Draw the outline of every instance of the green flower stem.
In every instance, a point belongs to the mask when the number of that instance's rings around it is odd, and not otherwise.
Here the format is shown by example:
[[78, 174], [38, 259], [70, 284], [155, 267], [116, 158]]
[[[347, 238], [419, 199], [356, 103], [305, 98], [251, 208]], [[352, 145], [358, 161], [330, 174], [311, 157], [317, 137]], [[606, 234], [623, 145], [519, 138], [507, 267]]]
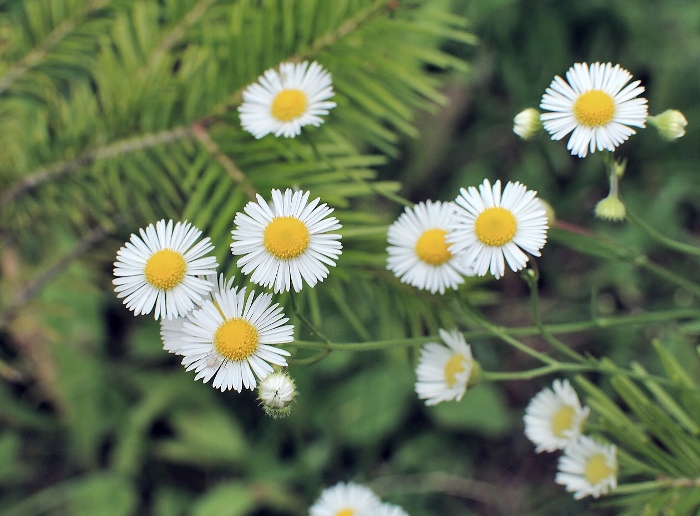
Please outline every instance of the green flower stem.
[[666, 236], [659, 232], [644, 221], [628, 210], [627, 213], [627, 219], [647, 234], [668, 248], [676, 251], [694, 256], [700, 257], [700, 248], [695, 246], [676, 241]]
[[323, 342], [316, 344], [321, 344], [321, 348], [329, 350], [332, 350], [330, 340], [321, 332], [303, 315], [299, 309], [296, 297], [296, 292], [292, 289], [290, 292], [290, 298], [293, 310], [295, 314], [305, 326], [307, 326], [311, 332], [315, 334]]
[[542, 323], [539, 307], [539, 298], [537, 284], [539, 275], [536, 267], [536, 263], [532, 261], [533, 268], [525, 270], [522, 276], [528, 285], [530, 291], [531, 305], [534, 321], [542, 336], [554, 349], [574, 360], [580, 362], [585, 362], [585, 358], [575, 351], [571, 349], [563, 342], [552, 335]]
[[654, 481], [619, 485], [611, 494], [631, 494], [648, 491], [669, 488], [698, 487], [700, 486], [700, 478], [675, 478], [664, 478]]
[[675, 273], [668, 269], [651, 261], [644, 255], [640, 255], [633, 260], [633, 264], [638, 266], [654, 274], [691, 292], [696, 296], [700, 297], [700, 285], [694, 282], [689, 280], [685, 277]]
[[290, 365], [295, 365], [306, 366], [311, 365], [318, 362], [322, 360], [332, 353], [332, 349], [325, 349], [319, 353], [303, 359], [288, 358], [287, 361]]
[[402, 197], [392, 193], [384, 191], [373, 184], [351, 174], [347, 169], [340, 167], [332, 160], [328, 158], [325, 154], [321, 152], [313, 138], [306, 133], [302, 132], [302, 137], [309, 145], [317, 159], [334, 170], [343, 174], [349, 179], [367, 188], [371, 191], [380, 196], [384, 197], [389, 200], [408, 207], [412, 207], [414, 203]]
[[[696, 309], [685, 308], [618, 316], [596, 318], [591, 320], [545, 325], [546, 330], [552, 334], [563, 334], [574, 333], [596, 329], [608, 328], [631, 325], [644, 325], [649, 323], [683, 319], [692, 319], [700, 317], [700, 310]], [[311, 341], [296, 341], [285, 345], [311, 349], [323, 349], [327, 348], [336, 351], [373, 351], [397, 347], [418, 346], [428, 342], [438, 340], [437, 336], [423, 336], [410, 338], [365, 342], [338, 343]], [[539, 335], [541, 330], [535, 326], [523, 326], [525, 327], [501, 328], [502, 332], [514, 337], [525, 337]], [[467, 340], [487, 337], [493, 333], [489, 330], [473, 330], [462, 333]]]
[[482, 371], [481, 376], [482, 380], [487, 381], [529, 380], [540, 377], [559, 372], [589, 372], [598, 370], [594, 366], [582, 364], [564, 363], [555, 363], [544, 366], [524, 371], [491, 372], [487, 371]]

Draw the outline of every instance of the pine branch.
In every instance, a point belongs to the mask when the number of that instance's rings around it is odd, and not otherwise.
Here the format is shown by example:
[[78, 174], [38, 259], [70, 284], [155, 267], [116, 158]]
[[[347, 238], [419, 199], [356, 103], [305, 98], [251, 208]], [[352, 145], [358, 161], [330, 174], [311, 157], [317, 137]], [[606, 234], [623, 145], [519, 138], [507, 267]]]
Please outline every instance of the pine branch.
[[80, 21], [88, 16], [92, 13], [108, 4], [110, 0], [94, 0], [88, 3], [84, 9], [73, 17], [65, 20], [54, 29], [44, 40], [39, 46], [32, 50], [10, 68], [0, 79], [0, 96], [10, 88], [13, 83], [31, 69], [37, 66], [46, 56], [55, 47], [69, 34], [75, 29]]
[[[110, 157], [152, 147], [192, 136], [196, 127], [206, 128], [233, 107], [240, 104], [244, 88], [240, 88], [221, 104], [213, 109], [212, 113], [197, 121], [188, 127], [180, 127], [154, 134], [148, 134], [122, 140], [86, 151], [80, 156], [72, 160], [55, 163], [41, 168], [29, 174], [18, 184], [6, 191], [0, 198], [0, 208], [43, 184], [74, 172], [98, 159]], [[388, 4], [387, 0], [377, 0], [372, 5], [349, 20], [334, 31], [319, 37], [305, 50], [291, 57], [291, 61], [298, 61], [319, 52], [369, 21], [379, 14], [380, 10]], [[204, 0], [184, 17], [193, 22], [196, 17], [200, 17], [208, 5], [209, 0]], [[177, 35], [186, 29], [182, 25], [170, 33]], [[167, 36], [161, 45], [170, 44], [170, 40]]]
[[175, 141], [191, 136], [192, 127], [177, 127], [170, 130], [154, 134], [149, 134], [123, 140], [87, 151], [77, 158], [71, 160], [60, 162], [41, 168], [24, 178], [20, 183], [6, 191], [0, 198], [0, 208], [37, 187], [43, 184], [74, 172], [81, 168], [90, 164], [99, 159], [108, 158], [154, 147], [158, 145]]

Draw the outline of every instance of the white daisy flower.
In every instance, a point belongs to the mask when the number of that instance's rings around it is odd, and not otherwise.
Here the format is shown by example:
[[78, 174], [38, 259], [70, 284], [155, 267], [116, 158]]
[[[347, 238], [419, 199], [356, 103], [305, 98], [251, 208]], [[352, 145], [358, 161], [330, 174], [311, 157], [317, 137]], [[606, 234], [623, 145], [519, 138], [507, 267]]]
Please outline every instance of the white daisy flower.
[[581, 436], [578, 440], [571, 443], [564, 449], [564, 454], [560, 457], [558, 465], [558, 472], [555, 479], [556, 483], [566, 486], [567, 492], [574, 492], [574, 498], [578, 500], [590, 495], [596, 498], [613, 490], [617, 487], [617, 476], [618, 470], [615, 445], [599, 443], [587, 436]]
[[632, 79], [632, 75], [618, 65], [595, 63], [590, 66], [586, 63], [576, 63], [566, 73], [567, 82], [557, 75], [543, 96], [540, 106], [543, 110], [551, 111], [540, 115], [545, 128], [554, 140], [559, 140], [568, 134], [572, 133], [566, 148], [579, 157], [585, 157], [590, 152], [605, 150], [613, 151], [631, 135], [636, 133], [630, 126], [644, 128], [647, 115], [647, 99], [638, 97], [644, 90], [639, 81], [626, 85]]
[[302, 280], [312, 287], [328, 275], [328, 266], [335, 266], [335, 262], [341, 253], [340, 234], [328, 232], [342, 228], [335, 217], [327, 217], [334, 210], [325, 204], [319, 205], [320, 198], [307, 203], [310, 192], [286, 190], [284, 194], [273, 188], [270, 206], [259, 194], [256, 202], [251, 201], [244, 208], [245, 213], [237, 213], [234, 220], [236, 227], [232, 232], [233, 240], [231, 247], [233, 255], [243, 255], [236, 263], [246, 275], [252, 273], [251, 282], [268, 287], [274, 287], [274, 292], [285, 292], [293, 288], [298, 293], [302, 287]]
[[475, 365], [470, 347], [466, 342], [463, 335], [458, 330], [446, 331], [440, 328], [439, 335], [446, 345], [431, 342], [426, 344], [422, 347], [419, 362], [416, 370], [417, 380], [415, 384], [415, 391], [420, 399], [425, 399], [428, 406], [435, 405], [441, 402], [453, 400], [460, 401], [466, 391], [469, 380]]
[[369, 488], [353, 483], [343, 483], [341, 482], [332, 487], [325, 489], [317, 501], [313, 504], [309, 510], [309, 516], [377, 516], [377, 512], [381, 505], [381, 501]]
[[319, 126], [324, 122], [320, 115], [327, 115], [330, 109], [336, 106], [336, 102], [328, 101], [334, 94], [330, 72], [325, 71], [316, 61], [310, 64], [306, 61], [298, 64], [284, 63], [279, 66], [279, 72], [273, 69], [266, 70], [257, 82], [250, 85], [243, 91], [243, 103], [238, 109], [240, 116], [242, 127], [258, 139], [272, 132], [277, 137], [281, 135], [292, 138], [300, 134], [303, 126], [309, 125]]
[[536, 446], [536, 453], [544, 451], [550, 452], [562, 449], [581, 435], [581, 429], [589, 413], [589, 407], [582, 408], [578, 396], [568, 380], [557, 380], [553, 382], [552, 389], [546, 388], [533, 397], [526, 409], [524, 418], [525, 428], [525, 434]]
[[117, 252], [117, 259], [114, 263], [114, 285], [118, 298], [124, 298], [124, 304], [137, 315], [150, 313], [155, 308], [154, 319], [165, 318], [170, 319], [188, 314], [213, 287], [207, 280], [197, 277], [214, 273], [217, 266], [215, 257], [205, 255], [214, 249], [208, 237], [194, 244], [201, 234], [200, 230], [188, 223], [161, 220], [154, 225], [139, 230], [140, 237], [132, 233], [130, 240]]
[[528, 261], [528, 257], [523, 250], [535, 256], [540, 256], [539, 250], [545, 245], [548, 227], [545, 206], [535, 197], [537, 192], [529, 190], [518, 182], [508, 182], [502, 192], [500, 179], [492, 186], [486, 178], [478, 190], [474, 187], [462, 188], [456, 202], [457, 206], [450, 225], [451, 230], [446, 239], [451, 245], [449, 249], [452, 253], [460, 255], [460, 263], [462, 267], [470, 267], [481, 277], [489, 271], [497, 278], [503, 276], [505, 269], [504, 257], [513, 272], [522, 269]]
[[[186, 316], [169, 319], [161, 319], [161, 336], [164, 350], [174, 354], [180, 354], [180, 348], [188, 343], [182, 339], [186, 335], [183, 329], [183, 324], [188, 320]], [[204, 278], [215, 287], [206, 296], [199, 301], [196, 308], [201, 308], [203, 304], [206, 300], [214, 301], [214, 296], [217, 292], [220, 294], [228, 290], [232, 290], [234, 278], [233, 277], [226, 281], [223, 274], [219, 275], [218, 280], [216, 274], [210, 274]]]
[[400, 506], [386, 503], [383, 503], [375, 514], [378, 516], [409, 516], [407, 512]]
[[202, 379], [205, 383], [213, 378], [212, 386], [222, 391], [233, 389], [239, 392], [244, 388], [252, 390], [257, 386], [255, 377], [261, 380], [274, 371], [271, 365], [287, 366], [285, 357], [291, 354], [275, 345], [293, 341], [293, 325], [284, 325], [288, 321], [278, 303], [272, 304], [270, 294], [262, 294], [256, 298], [254, 290], [246, 297], [246, 290], [235, 287], [215, 293], [212, 300], [206, 300], [201, 309], [191, 312], [182, 327], [182, 343], [177, 352], [183, 356], [182, 363], [188, 371], [194, 369], [197, 373], [194, 381]]
[[402, 281], [420, 289], [426, 289], [433, 293], [438, 292], [443, 295], [446, 288], [455, 289], [464, 282], [463, 275], [472, 276], [474, 272], [459, 265], [459, 259], [449, 251], [445, 237], [448, 231], [449, 219], [454, 208], [452, 203], [445, 203], [428, 201], [417, 204], [412, 208], [405, 207], [405, 211], [388, 229], [388, 251], [387, 268]]

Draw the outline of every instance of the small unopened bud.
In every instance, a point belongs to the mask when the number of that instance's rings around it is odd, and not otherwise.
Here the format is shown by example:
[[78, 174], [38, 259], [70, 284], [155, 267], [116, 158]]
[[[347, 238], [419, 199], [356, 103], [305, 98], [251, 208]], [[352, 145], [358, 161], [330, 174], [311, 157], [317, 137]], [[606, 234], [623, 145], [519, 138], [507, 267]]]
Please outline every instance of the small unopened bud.
[[625, 219], [626, 215], [626, 210], [625, 206], [619, 198], [614, 194], [610, 194], [609, 196], [598, 202], [595, 208], [595, 213], [596, 217], [606, 220], [613, 221], [620, 221]]
[[524, 140], [532, 139], [543, 127], [540, 119], [540, 112], [534, 108], [528, 108], [519, 113], [514, 119], [513, 131]]
[[671, 140], [679, 138], [685, 135], [685, 128], [688, 123], [683, 114], [677, 110], [667, 110], [660, 114], [655, 116], [649, 116], [647, 120], [649, 124], [655, 126], [662, 137], [667, 140]]
[[556, 219], [556, 215], [552, 205], [540, 198], [536, 198], [539, 202], [545, 211], [545, 215], [547, 219], [548, 226], [551, 227], [554, 225]]
[[259, 399], [264, 410], [267, 415], [276, 419], [286, 417], [290, 414], [291, 410], [290, 405], [297, 393], [294, 381], [284, 372], [276, 372], [270, 374], [261, 381], [258, 392]]

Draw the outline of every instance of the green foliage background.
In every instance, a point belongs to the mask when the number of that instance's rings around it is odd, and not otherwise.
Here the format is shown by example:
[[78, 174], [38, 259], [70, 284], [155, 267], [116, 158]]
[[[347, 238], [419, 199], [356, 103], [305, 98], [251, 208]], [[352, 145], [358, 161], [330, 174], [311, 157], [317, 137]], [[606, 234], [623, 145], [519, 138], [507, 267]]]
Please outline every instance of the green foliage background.
[[[134, 230], [163, 217], [190, 220], [215, 242], [221, 269], [243, 281], [227, 248], [233, 217], [256, 191], [269, 198], [269, 189], [299, 186], [333, 206], [343, 225], [343, 255], [327, 280], [299, 296], [303, 311], [336, 343], [435, 335], [439, 327], [470, 327], [455, 305], [468, 300], [504, 326], [531, 325], [525, 284], [514, 274], [497, 283], [473, 280], [453, 296], [432, 296], [398, 283], [385, 268], [385, 229], [402, 208], [389, 200], [395, 192], [414, 201], [454, 198], [459, 187], [479, 184], [484, 178], [520, 180], [551, 203], [560, 219], [599, 231], [660, 261], [682, 275], [697, 279], [697, 263], [663, 251], [640, 231], [593, 220], [591, 211], [608, 187], [599, 159], [572, 159], [561, 142], [520, 142], [512, 132], [512, 117], [523, 108], [537, 105], [546, 85], [578, 60], [618, 62], [645, 83], [651, 113], [680, 108], [690, 122], [687, 136], [675, 143], [661, 142], [652, 130], [642, 131], [619, 149], [630, 160], [621, 193], [629, 209], [669, 236], [696, 242], [700, 205], [698, 161], [700, 6], [690, 0], [557, 2], [540, 0], [445, 1], [293, 0], [5, 0], [0, 2], [0, 324], [0, 359], [0, 513], [11, 515], [303, 515], [323, 488], [341, 480], [363, 482], [413, 515], [500, 514], [589, 514], [589, 502], [576, 502], [553, 482], [557, 458], [535, 453], [522, 434], [521, 412], [531, 396], [550, 380], [477, 385], [462, 401], [426, 409], [413, 394], [415, 349], [360, 353], [338, 352], [315, 364], [290, 366], [301, 393], [288, 420], [265, 419], [252, 393], [221, 393], [192, 379], [161, 347], [158, 324], [147, 317], [134, 318], [113, 295], [110, 272], [116, 251]], [[655, 280], [632, 263], [585, 256], [551, 242], [540, 261], [544, 318], [551, 323], [585, 319], [591, 310], [604, 316], [671, 307], [697, 307], [697, 299], [686, 291]], [[320, 129], [304, 129], [328, 158], [318, 161], [305, 138], [255, 140], [240, 129], [236, 110], [242, 89], [268, 68], [289, 60], [316, 59], [333, 74], [337, 106]], [[693, 347], [698, 324], [656, 323], [642, 328], [604, 329], [567, 336], [571, 346], [627, 364], [633, 358], [654, 372], [660, 370], [649, 342], [656, 337], [698, 377], [700, 369]], [[490, 338], [473, 341], [476, 357], [488, 370], [518, 370], [533, 364]], [[296, 320], [298, 340], [313, 338]]]

